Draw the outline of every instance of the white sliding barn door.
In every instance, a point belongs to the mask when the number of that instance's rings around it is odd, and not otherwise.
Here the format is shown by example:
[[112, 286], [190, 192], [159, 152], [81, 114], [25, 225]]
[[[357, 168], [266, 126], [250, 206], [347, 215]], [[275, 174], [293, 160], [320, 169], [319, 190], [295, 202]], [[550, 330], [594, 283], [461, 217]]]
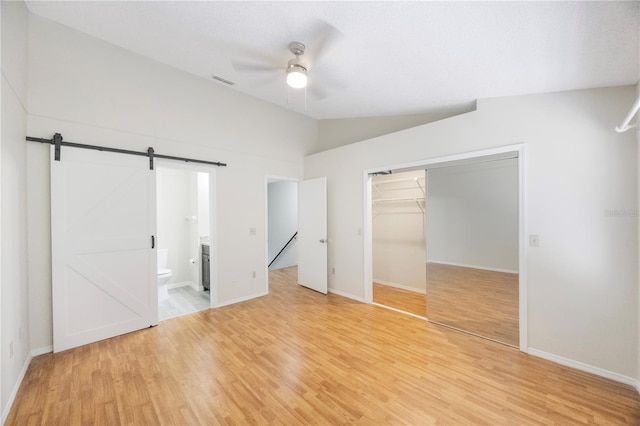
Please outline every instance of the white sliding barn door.
[[52, 236], [53, 320], [54, 353], [60, 351], [148, 327], [157, 324], [157, 269], [156, 251], [152, 247], [152, 237], [155, 233], [155, 172], [149, 169], [149, 158], [68, 147], [62, 147], [61, 161], [54, 161], [54, 146], [51, 146], [51, 202]]
[[327, 215], [326, 192], [326, 177], [299, 182], [298, 189], [298, 279], [299, 284], [325, 294], [328, 292], [327, 275]]

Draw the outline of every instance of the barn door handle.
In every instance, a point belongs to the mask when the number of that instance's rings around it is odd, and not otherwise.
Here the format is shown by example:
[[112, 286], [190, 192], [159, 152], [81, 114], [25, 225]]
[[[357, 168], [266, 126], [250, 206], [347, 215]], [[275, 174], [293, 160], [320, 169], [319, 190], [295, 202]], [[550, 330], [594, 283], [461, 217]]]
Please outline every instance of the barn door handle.
[[151, 248], [154, 249], [155, 247], [155, 238], [152, 234], [151, 239]]

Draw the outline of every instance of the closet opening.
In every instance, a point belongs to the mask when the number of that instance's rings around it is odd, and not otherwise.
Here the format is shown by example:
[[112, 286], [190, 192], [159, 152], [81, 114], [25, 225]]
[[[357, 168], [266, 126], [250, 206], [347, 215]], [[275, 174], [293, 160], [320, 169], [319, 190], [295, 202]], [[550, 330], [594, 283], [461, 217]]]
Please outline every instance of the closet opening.
[[523, 168], [524, 148], [520, 145], [371, 170], [365, 174], [365, 300], [372, 303], [470, 334], [515, 347], [526, 348], [526, 295], [524, 273]]

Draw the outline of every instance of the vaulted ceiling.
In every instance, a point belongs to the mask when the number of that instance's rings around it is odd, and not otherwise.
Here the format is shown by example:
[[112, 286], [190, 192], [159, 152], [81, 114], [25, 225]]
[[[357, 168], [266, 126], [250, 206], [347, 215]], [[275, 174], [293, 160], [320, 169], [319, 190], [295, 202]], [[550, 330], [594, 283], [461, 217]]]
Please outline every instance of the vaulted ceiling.
[[[465, 109], [479, 98], [635, 84], [640, 76], [639, 63], [640, 2], [563, 2], [324, 2], [110, 1], [26, 1], [31, 12], [221, 85], [318, 119], [360, 117], [454, 111]], [[287, 46], [293, 40], [308, 46], [302, 58], [308, 67], [309, 84], [306, 96], [304, 89], [289, 89], [285, 82], [287, 61], [293, 57]], [[235, 83], [229, 86], [213, 79], [214, 75]]]

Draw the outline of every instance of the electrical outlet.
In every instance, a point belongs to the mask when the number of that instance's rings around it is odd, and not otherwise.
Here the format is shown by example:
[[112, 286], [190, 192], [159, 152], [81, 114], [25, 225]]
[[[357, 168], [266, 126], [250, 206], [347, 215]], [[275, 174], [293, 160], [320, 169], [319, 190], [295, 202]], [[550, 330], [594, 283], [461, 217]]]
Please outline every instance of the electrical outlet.
[[256, 235], [256, 228], [252, 227], [250, 228], [249, 229], [249, 234], [252, 235]]
[[256, 278], [256, 271], [253, 271], [252, 273], [252, 277], [255, 278]]

